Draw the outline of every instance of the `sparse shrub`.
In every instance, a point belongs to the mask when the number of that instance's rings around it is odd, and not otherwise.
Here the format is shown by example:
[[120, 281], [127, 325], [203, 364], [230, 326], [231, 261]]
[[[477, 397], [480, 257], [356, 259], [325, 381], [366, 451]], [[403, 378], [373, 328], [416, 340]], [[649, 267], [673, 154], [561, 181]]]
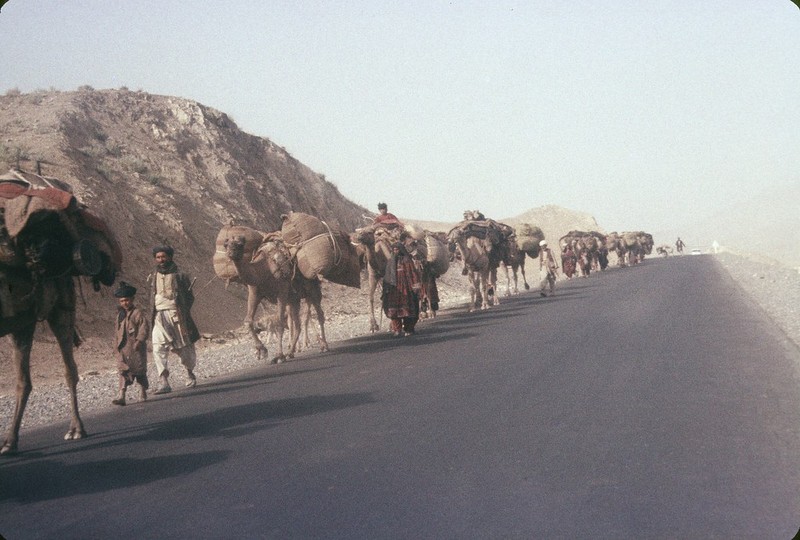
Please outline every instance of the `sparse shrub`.
[[127, 155], [122, 158], [122, 163], [124, 167], [131, 170], [136, 173], [142, 175], [148, 172], [148, 166], [144, 161], [137, 157], [132, 155]]
[[107, 148], [107, 153], [112, 156], [115, 157], [119, 158], [123, 153], [123, 147], [119, 144], [114, 143], [108, 147]]
[[78, 88], [78, 92], [93, 92], [94, 90], [94, 88], [92, 86], [88, 85], [83, 85], [79, 87]]
[[13, 97], [20, 96], [22, 93], [18, 87], [14, 87], [14, 88], [7, 90], [6, 95], [7, 96]]
[[160, 176], [155, 174], [148, 174], [145, 176], [145, 180], [150, 184], [154, 186], [159, 186], [161, 185], [163, 181], [163, 177]]
[[100, 164], [100, 165], [95, 166], [95, 170], [101, 178], [111, 183], [112, 176], [112, 172], [109, 168], [104, 165]]
[[91, 145], [78, 148], [77, 147], [77, 151], [85, 156], [96, 159], [101, 159], [106, 155], [107, 151], [105, 147], [95, 144], [91, 144]]

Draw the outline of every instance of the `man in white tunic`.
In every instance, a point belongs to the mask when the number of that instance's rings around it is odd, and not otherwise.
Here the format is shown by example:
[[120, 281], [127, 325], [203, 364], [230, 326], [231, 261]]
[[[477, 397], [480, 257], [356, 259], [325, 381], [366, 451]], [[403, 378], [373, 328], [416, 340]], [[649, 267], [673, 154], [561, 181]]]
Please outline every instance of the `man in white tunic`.
[[169, 246], [156, 246], [153, 250], [157, 271], [149, 276], [151, 291], [153, 357], [159, 374], [159, 388], [153, 393], [160, 394], [171, 392], [169, 380], [168, 357], [171, 350], [177, 354], [187, 371], [186, 387], [193, 387], [197, 384], [194, 372], [196, 364], [196, 354], [194, 343], [199, 339], [200, 335], [190, 313], [194, 298], [192, 290], [192, 283], [187, 275], [179, 271], [173, 260], [174, 250]]

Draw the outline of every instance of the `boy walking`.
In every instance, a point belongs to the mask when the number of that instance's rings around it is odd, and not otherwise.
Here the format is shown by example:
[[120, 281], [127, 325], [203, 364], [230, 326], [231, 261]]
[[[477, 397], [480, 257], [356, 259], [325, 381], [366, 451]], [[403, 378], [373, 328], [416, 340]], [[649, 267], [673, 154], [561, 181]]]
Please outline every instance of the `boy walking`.
[[119, 355], [117, 364], [119, 375], [119, 385], [117, 397], [111, 402], [115, 405], [126, 406], [126, 388], [138, 381], [140, 385], [140, 400], [146, 401], [149, 384], [147, 376], [147, 348], [146, 344], [149, 333], [149, 323], [144, 313], [134, 305], [136, 288], [123, 281], [113, 295], [118, 299], [119, 307], [116, 323], [116, 345]]

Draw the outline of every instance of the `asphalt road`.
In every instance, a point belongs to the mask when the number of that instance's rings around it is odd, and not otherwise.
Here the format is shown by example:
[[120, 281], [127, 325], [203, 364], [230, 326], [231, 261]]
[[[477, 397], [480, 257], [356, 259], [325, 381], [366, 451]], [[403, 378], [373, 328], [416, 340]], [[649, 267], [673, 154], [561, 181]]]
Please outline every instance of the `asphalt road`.
[[800, 526], [800, 354], [709, 256], [650, 259], [638, 267], [612, 271], [563, 284], [553, 298], [523, 293], [484, 313], [453, 312], [421, 326], [416, 337], [396, 339], [384, 334], [336, 344], [331, 352], [248, 372], [84, 419], [90, 438], [74, 442], [61, 441], [67, 423], [22, 432], [20, 455], [0, 461], [0, 533], [10, 540], [29, 538], [728, 538], [789, 539]]

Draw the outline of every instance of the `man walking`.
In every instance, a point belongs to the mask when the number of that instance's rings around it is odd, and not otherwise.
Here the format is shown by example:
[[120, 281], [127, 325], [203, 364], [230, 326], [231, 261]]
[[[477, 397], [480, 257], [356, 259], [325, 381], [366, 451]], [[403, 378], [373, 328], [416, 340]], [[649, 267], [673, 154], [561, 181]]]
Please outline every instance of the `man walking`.
[[550, 294], [554, 294], [555, 290], [556, 273], [558, 268], [557, 263], [551, 249], [549, 248], [546, 240], [543, 240], [539, 243], [540, 249], [539, 257], [540, 261], [540, 274], [541, 278], [540, 291], [540, 295], [544, 297], [547, 296], [547, 291], [548, 285]]
[[187, 275], [179, 271], [173, 260], [174, 250], [169, 246], [158, 246], [152, 249], [156, 265], [156, 271], [148, 278], [151, 287], [152, 337], [153, 355], [159, 375], [159, 385], [154, 394], [164, 394], [172, 391], [169, 382], [168, 356], [170, 351], [174, 351], [180, 358], [187, 371], [186, 387], [193, 387], [197, 384], [194, 372], [196, 364], [196, 354], [194, 344], [201, 336], [191, 316], [190, 311], [194, 301], [192, 283]]

